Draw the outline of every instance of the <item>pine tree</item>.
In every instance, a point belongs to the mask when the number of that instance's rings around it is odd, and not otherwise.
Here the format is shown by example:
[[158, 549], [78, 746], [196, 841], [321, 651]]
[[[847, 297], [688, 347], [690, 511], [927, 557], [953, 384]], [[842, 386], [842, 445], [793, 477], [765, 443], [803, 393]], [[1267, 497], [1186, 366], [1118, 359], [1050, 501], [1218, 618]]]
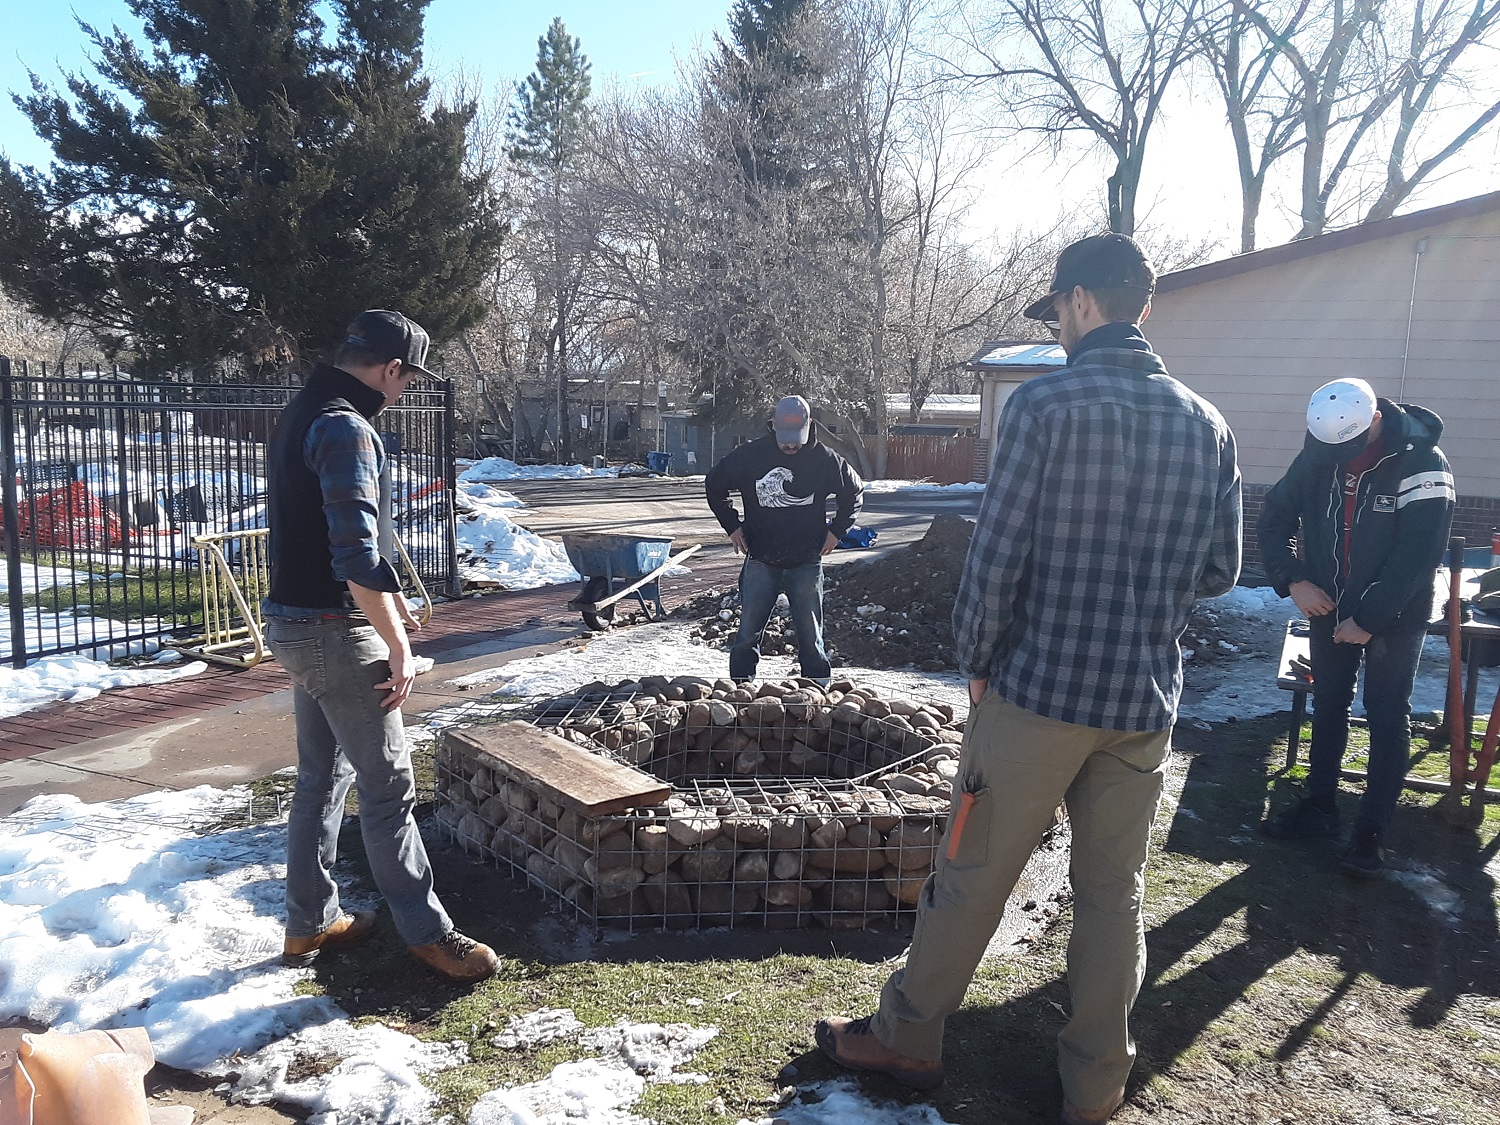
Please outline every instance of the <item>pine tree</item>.
[[426, 109], [431, 85], [420, 75], [422, 20], [428, 0], [331, 0], [338, 27], [326, 28], [315, 0], [127, 0], [144, 25], [149, 47], [80, 25], [97, 50], [99, 81], [69, 74], [64, 97], [32, 75], [32, 93], [15, 100], [55, 153], [49, 173], [0, 162], [0, 279], [41, 315], [89, 324], [112, 349], [131, 351], [139, 370], [209, 365], [224, 357], [301, 367], [337, 340], [352, 314], [365, 307], [400, 307], [441, 339], [480, 319], [477, 292], [503, 232], [486, 184], [463, 173], [465, 132], [473, 107]]
[[536, 249], [531, 265], [540, 309], [545, 309], [546, 335], [542, 349], [549, 377], [555, 386], [561, 459], [572, 460], [572, 444], [568, 397], [570, 345], [575, 326], [577, 298], [591, 254], [586, 223], [581, 221], [577, 202], [572, 197], [578, 183], [572, 173], [585, 148], [591, 80], [590, 65], [576, 37], [568, 36], [562, 18], [554, 18], [538, 45], [536, 69], [516, 87], [516, 104], [510, 116], [510, 159], [525, 172], [531, 188], [528, 228]]
[[581, 149], [588, 113], [588, 103], [591, 91], [590, 64], [581, 51], [580, 39], [568, 35], [561, 17], [555, 17], [538, 44], [536, 69], [516, 88], [517, 104], [510, 117], [512, 132], [511, 157], [519, 163], [555, 173], [562, 171]]

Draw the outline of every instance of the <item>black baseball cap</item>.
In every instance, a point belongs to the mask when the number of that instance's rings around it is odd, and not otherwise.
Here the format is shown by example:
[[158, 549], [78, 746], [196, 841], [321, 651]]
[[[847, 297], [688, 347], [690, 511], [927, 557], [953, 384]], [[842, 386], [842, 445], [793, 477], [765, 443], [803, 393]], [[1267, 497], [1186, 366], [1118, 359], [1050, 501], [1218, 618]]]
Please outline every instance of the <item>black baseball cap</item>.
[[361, 348], [377, 356], [384, 362], [394, 359], [401, 360], [404, 367], [418, 374], [433, 378], [433, 373], [424, 367], [429, 343], [428, 333], [419, 325], [399, 312], [375, 309], [361, 312], [349, 326], [346, 333], [345, 345]]
[[1058, 257], [1053, 281], [1048, 293], [1027, 307], [1022, 314], [1026, 319], [1049, 320], [1055, 315], [1054, 302], [1057, 296], [1080, 286], [1086, 290], [1113, 288], [1142, 289], [1148, 296], [1154, 292], [1155, 272], [1139, 245], [1126, 235], [1111, 232], [1088, 237], [1068, 245]]

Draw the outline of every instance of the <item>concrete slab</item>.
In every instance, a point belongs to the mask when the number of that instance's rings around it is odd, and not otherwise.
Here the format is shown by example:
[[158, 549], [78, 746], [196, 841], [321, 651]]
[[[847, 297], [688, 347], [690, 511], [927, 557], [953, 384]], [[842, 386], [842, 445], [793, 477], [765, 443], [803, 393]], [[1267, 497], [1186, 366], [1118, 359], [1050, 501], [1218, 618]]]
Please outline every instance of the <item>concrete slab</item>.
[[34, 796], [45, 793], [74, 793], [87, 802], [123, 799], [159, 788], [130, 778], [97, 774], [60, 764], [30, 758], [0, 763], [0, 817], [8, 816]]

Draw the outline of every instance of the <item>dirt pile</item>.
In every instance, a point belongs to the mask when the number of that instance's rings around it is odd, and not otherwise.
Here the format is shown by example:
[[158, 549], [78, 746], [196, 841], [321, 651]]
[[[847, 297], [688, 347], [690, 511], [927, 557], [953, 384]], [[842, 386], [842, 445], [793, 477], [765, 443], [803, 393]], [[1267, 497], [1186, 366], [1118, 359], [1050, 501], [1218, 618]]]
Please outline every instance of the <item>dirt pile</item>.
[[[824, 621], [825, 640], [835, 665], [894, 667], [912, 665], [923, 672], [953, 669], [952, 608], [974, 524], [954, 514], [937, 516], [921, 541], [868, 561], [831, 566], [825, 570]], [[739, 600], [736, 588], [712, 590], [676, 609], [671, 616], [699, 620], [692, 634], [710, 643], [726, 645], [739, 628]], [[762, 652], [771, 655], [795, 653], [795, 636], [783, 602], [774, 614], [763, 636]]]

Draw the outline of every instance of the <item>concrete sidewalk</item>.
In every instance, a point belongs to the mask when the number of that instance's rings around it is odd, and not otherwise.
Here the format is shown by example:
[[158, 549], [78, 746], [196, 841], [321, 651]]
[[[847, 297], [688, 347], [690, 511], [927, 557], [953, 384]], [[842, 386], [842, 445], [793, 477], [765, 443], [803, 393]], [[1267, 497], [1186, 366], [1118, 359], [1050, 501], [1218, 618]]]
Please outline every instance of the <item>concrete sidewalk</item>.
[[[150, 726], [123, 731], [0, 764], [0, 816], [6, 816], [40, 793], [73, 793], [88, 802], [110, 800], [161, 789], [185, 789], [200, 785], [227, 786], [256, 780], [297, 762], [290, 687], [241, 702], [231, 703]], [[435, 669], [421, 677], [403, 709], [410, 725], [419, 715], [445, 705], [474, 698], [474, 694], [444, 685], [453, 679], [518, 659], [553, 651], [581, 636], [579, 627], [546, 624], [435, 655]]]

